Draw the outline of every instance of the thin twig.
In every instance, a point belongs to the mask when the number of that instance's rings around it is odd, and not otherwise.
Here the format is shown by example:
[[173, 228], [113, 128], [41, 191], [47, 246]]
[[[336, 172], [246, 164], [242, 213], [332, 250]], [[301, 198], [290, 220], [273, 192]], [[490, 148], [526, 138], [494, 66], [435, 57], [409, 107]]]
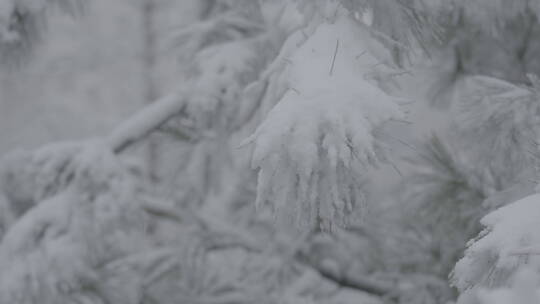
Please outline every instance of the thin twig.
[[356, 61], [357, 60], [361, 57], [366, 53], [365, 49], [364, 51], [360, 53], [360, 54], [355, 57]]
[[395, 163], [391, 161], [389, 161], [389, 163], [393, 169], [397, 172], [400, 177], [404, 177], [404, 176], [401, 171]]
[[329, 74], [330, 76], [333, 74], [334, 64], [335, 66], [335, 61], [337, 54], [339, 46], [339, 39], [337, 39], [336, 44], [335, 50], [334, 53], [332, 62]]
[[392, 121], [397, 122], [410, 125], [414, 124], [413, 122], [401, 119], [398, 119], [392, 118], [388, 120]]
[[299, 95], [301, 95], [300, 91], [293, 87], [289, 87], [288, 89], [293, 91]]

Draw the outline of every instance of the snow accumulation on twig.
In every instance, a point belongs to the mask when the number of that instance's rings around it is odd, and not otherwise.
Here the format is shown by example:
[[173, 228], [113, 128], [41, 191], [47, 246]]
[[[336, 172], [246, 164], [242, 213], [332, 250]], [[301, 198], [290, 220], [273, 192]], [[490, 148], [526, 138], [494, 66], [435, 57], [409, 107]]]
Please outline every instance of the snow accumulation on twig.
[[[305, 229], [310, 229], [315, 225], [324, 230], [336, 226], [344, 226], [352, 220], [348, 216], [363, 200], [363, 194], [359, 181], [367, 171], [385, 161], [383, 144], [375, 131], [391, 119], [404, 119], [404, 114], [398, 104], [399, 98], [391, 96], [381, 89], [371, 77], [379, 72], [373, 66], [382, 65], [385, 53], [377, 54], [379, 44], [358, 28], [354, 22], [345, 16], [332, 23], [322, 23], [316, 28], [315, 32], [286, 58], [292, 63], [287, 65], [280, 79], [289, 90], [285, 91], [253, 134], [243, 142], [252, 146], [252, 168], [259, 169], [256, 207], [270, 206], [278, 215], [279, 219]], [[359, 52], [365, 52], [364, 56], [358, 57]]]
[[106, 139], [107, 143], [115, 153], [120, 153], [132, 144], [145, 137], [168, 121], [171, 118], [179, 113], [185, 105], [183, 92], [176, 92], [159, 99], [149, 105], [138, 112], [131, 118], [127, 120], [114, 129]]

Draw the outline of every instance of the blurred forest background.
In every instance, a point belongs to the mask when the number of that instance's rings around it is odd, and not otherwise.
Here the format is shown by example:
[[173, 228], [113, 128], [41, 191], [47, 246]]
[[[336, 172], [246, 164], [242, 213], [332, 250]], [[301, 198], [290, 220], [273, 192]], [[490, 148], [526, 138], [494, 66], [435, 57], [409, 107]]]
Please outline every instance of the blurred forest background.
[[204, 304], [277, 303], [527, 304], [540, 303], [540, 197], [536, 192], [539, 177], [540, 137], [540, 1], [536, 0], [138, 0], [0, 0], [0, 304]]
[[[144, 61], [145, 40], [144, 31], [144, 4], [140, 1], [99, 1], [85, 2], [83, 10], [72, 17], [53, 9], [41, 42], [34, 51], [37, 56], [26, 58], [25, 62], [1, 69], [2, 91], [1, 107], [2, 135], [0, 150], [3, 154], [16, 147], [36, 147], [47, 142], [99, 135], [111, 130], [120, 120], [126, 118], [147, 103], [144, 95], [146, 76]], [[161, 0], [156, 2], [154, 31], [156, 39], [154, 46], [157, 60], [154, 75], [158, 93], [162, 94], [172, 87], [178, 76], [177, 56], [171, 48], [170, 38], [174, 29], [195, 21], [198, 13], [197, 1], [171, 1]]]

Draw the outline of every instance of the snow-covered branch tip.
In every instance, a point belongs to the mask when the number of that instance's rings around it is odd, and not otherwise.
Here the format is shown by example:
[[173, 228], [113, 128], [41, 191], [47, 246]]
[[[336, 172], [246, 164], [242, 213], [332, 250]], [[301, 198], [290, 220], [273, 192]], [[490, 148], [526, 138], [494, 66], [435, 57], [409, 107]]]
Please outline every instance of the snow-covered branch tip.
[[107, 143], [115, 153], [120, 153], [133, 144], [144, 138], [162, 126], [170, 119], [180, 113], [185, 105], [184, 101], [186, 97], [180, 91], [161, 98], [155, 101], [139, 111], [133, 116], [114, 129], [106, 139]]
[[[391, 119], [400, 119], [404, 117], [398, 105], [398, 99], [388, 95], [373, 82], [366, 79], [369, 74], [374, 72], [374, 66], [383, 66], [380, 59], [373, 56], [376, 41], [370, 38], [368, 33], [358, 29], [355, 22], [344, 16], [333, 24], [324, 23], [288, 58], [291, 62], [285, 69], [284, 76], [287, 87], [291, 88], [281, 98], [252, 136], [245, 141], [253, 146], [252, 166], [259, 169], [257, 206], [271, 205], [278, 217], [303, 228], [312, 229], [315, 225], [324, 230], [332, 229], [331, 225], [346, 226], [354, 207], [363, 202], [363, 193], [360, 187], [362, 178], [370, 167], [384, 160], [383, 145], [375, 133], [378, 128]], [[329, 59], [333, 67], [330, 74], [328, 68]], [[328, 45], [328, 41], [336, 41], [340, 43]], [[357, 57], [361, 51], [367, 51], [363, 56]], [[362, 35], [366, 39], [357, 39]]]
[[490, 288], [506, 284], [511, 277], [518, 272], [523, 265], [531, 269], [537, 269], [540, 265], [539, 261], [535, 256], [538, 252], [538, 247], [540, 243], [540, 238], [537, 233], [540, 222], [539, 194], [532, 195], [500, 208], [485, 216], [481, 221], [485, 228], [478, 238], [471, 243], [465, 253], [464, 257], [457, 263], [454, 271], [453, 284], [462, 291], [471, 289]]

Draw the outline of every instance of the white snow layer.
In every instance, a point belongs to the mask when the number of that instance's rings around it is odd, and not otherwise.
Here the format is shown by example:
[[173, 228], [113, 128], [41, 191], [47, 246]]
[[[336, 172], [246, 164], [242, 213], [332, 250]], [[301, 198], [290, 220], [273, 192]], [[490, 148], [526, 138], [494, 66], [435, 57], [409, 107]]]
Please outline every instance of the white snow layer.
[[376, 42], [347, 17], [342, 16], [333, 24], [323, 23], [316, 30], [289, 58], [285, 58], [288, 64], [284, 72], [288, 89], [257, 130], [247, 141], [254, 144], [252, 166], [260, 169], [258, 179], [259, 184], [257, 205], [261, 206], [270, 200], [277, 211], [281, 209], [298, 225], [312, 225], [315, 218], [321, 220], [326, 229], [333, 223], [344, 224], [344, 217], [362, 197], [358, 179], [370, 165], [382, 160], [374, 131], [383, 123], [391, 119], [402, 118], [402, 113], [394, 99], [368, 80], [377, 65], [383, 65], [373, 54], [370, 47]]
[[540, 236], [538, 232], [540, 225], [540, 194], [534, 194], [497, 210], [484, 217], [481, 222], [486, 228], [478, 239], [471, 242], [463, 257], [456, 265], [454, 273], [454, 283], [461, 291], [478, 286], [491, 287], [498, 287], [512, 278], [520, 267], [526, 267], [535, 271], [540, 270]]

